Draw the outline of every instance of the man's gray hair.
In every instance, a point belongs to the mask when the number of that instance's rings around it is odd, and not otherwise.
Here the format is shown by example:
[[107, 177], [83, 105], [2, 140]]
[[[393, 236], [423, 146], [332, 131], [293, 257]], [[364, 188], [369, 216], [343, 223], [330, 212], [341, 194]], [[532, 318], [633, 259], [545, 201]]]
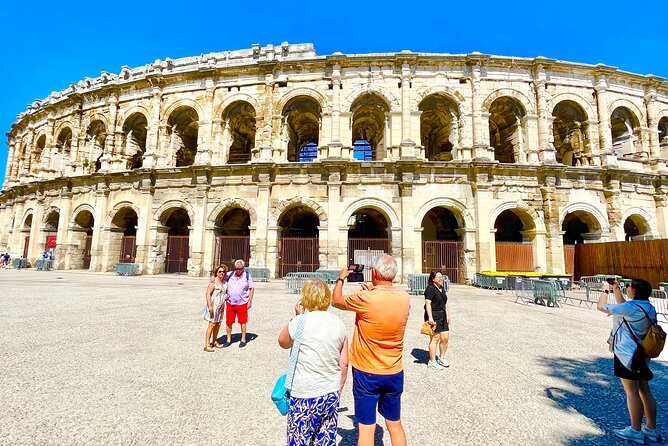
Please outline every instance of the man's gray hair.
[[243, 260], [239, 259], [234, 262], [234, 267], [237, 268], [241, 268], [245, 267], [245, 262]]
[[387, 254], [382, 254], [374, 259], [372, 264], [372, 268], [376, 270], [380, 280], [393, 281], [398, 271], [398, 267], [397, 263], [393, 257]]

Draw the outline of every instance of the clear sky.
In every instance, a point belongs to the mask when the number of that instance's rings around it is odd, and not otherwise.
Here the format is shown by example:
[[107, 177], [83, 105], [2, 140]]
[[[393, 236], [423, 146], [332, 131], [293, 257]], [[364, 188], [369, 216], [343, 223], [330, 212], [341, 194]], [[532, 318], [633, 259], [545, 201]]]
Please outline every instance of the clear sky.
[[[475, 51], [506, 56], [531, 57], [541, 56], [574, 62], [611, 65], [626, 71], [668, 77], [668, 34], [665, 2], [654, 0], [635, 3], [626, 1], [524, 0], [489, 2], [475, 0], [318, 2], [212, 1], [193, 2], [118, 0], [113, 2], [67, 1], [24, 1], [7, 1], [2, 6], [0, 76], [0, 125], [3, 135], [9, 131], [18, 113], [25, 111], [27, 105], [86, 77], [97, 77], [102, 70], [118, 74], [122, 65], [140, 66], [158, 59], [194, 56], [211, 52], [250, 48], [251, 44], [314, 43], [317, 55], [327, 55], [337, 51], [345, 53], [396, 52], [406, 49], [417, 52], [466, 53]], [[4, 177], [8, 148], [4, 143], [0, 151], [0, 177]]]

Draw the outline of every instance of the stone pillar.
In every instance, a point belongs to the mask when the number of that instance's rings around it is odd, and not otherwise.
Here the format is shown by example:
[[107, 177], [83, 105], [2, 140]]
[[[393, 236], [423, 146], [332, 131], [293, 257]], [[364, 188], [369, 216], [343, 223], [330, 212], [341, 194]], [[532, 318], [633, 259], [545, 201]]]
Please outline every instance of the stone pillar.
[[104, 187], [96, 190], [95, 201], [95, 207], [94, 223], [91, 250], [91, 261], [89, 271], [105, 271], [105, 266], [103, 263], [103, 255], [107, 248], [104, 243], [104, 221], [107, 214], [107, 206], [109, 191], [109, 189]]
[[661, 154], [660, 150], [659, 135], [657, 117], [657, 102], [656, 104], [657, 95], [656, 86], [652, 84], [647, 86], [646, 85], [644, 101], [646, 108], [647, 118], [648, 116], [647, 122], [649, 129], [649, 158], [653, 160], [660, 158]]
[[342, 146], [340, 130], [341, 116], [340, 103], [341, 75], [340, 66], [336, 63], [332, 69], [332, 104], [331, 127], [331, 139], [329, 146], [328, 156], [336, 158], [342, 156]]
[[418, 273], [422, 272], [422, 265], [416, 261], [416, 251], [421, 251], [421, 239], [414, 239], [415, 233], [415, 228], [414, 224], [415, 212], [413, 193], [414, 191], [414, 176], [413, 172], [417, 168], [410, 168], [410, 171], [402, 172], [402, 178], [401, 182], [398, 186], [401, 206], [401, 252], [400, 256], [402, 257], [401, 282], [405, 283], [408, 274]]
[[485, 125], [488, 121], [490, 113], [483, 113], [482, 106], [483, 101], [481, 84], [481, 68], [480, 64], [471, 66], [471, 95], [472, 123], [473, 151], [473, 158], [481, 157], [494, 159], [493, 150], [489, 145], [489, 127]]
[[152, 168], [156, 167], [158, 155], [160, 148], [159, 140], [160, 136], [160, 123], [161, 99], [162, 91], [160, 87], [153, 87], [152, 92], [151, 107], [151, 111], [149, 127], [147, 134], [146, 149], [142, 166], [144, 168]]
[[69, 222], [72, 206], [72, 200], [73, 194], [67, 190], [67, 187], [63, 187], [60, 194], [63, 199], [61, 201], [56, 242], [57, 244], [56, 253], [53, 264], [54, 269], [64, 269], [68, 250], [67, 242], [69, 235]]
[[659, 186], [655, 188], [654, 198], [656, 209], [658, 235], [662, 238], [668, 238], [668, 187], [664, 186]]
[[198, 138], [197, 147], [196, 164], [203, 165], [211, 164], [212, 154], [212, 127], [213, 111], [214, 89], [214, 81], [210, 79], [206, 81], [206, 85], [204, 109], [204, 116], [198, 123]]
[[6, 189], [9, 185], [15, 181], [15, 179], [12, 174], [13, 164], [13, 159], [15, 154], [16, 140], [10, 137], [8, 141], [9, 151], [7, 161], [6, 171], [3, 183], [3, 189]]
[[148, 273], [149, 269], [149, 258], [151, 251], [150, 239], [151, 235], [150, 227], [155, 223], [151, 221], [153, 208], [153, 195], [154, 189], [151, 183], [151, 178], [150, 174], [144, 174], [139, 183], [139, 204], [138, 202], [139, 211], [136, 236], [136, 242], [137, 250], [135, 259], [135, 263], [140, 264], [142, 273]]
[[[275, 244], [276, 230], [275, 226], [269, 229], [271, 184], [270, 174], [262, 172], [258, 174], [258, 181], [257, 204], [256, 208], [257, 214], [257, 219], [255, 231], [255, 240], [251, 239], [251, 245], [255, 244], [255, 255], [251, 262], [257, 267], [269, 267], [271, 274], [274, 278], [276, 273], [276, 258], [278, 255], [278, 250]], [[270, 247], [270, 231], [271, 229], [274, 245]]]
[[456, 229], [457, 234], [461, 237], [463, 244], [463, 254], [462, 264], [460, 270], [463, 277], [459, 279], [461, 283], [470, 283], [473, 281], [474, 275], [477, 271], [477, 258], [478, 258], [476, 250], [477, 238], [477, 233], [476, 228], [464, 227], [466, 228]]
[[[256, 146], [252, 151], [251, 161], [269, 161], [273, 158], [277, 161], [282, 161], [282, 156], [278, 156], [274, 158], [273, 153], [274, 149], [272, 140], [273, 136], [272, 131], [273, 109], [273, 97], [274, 81], [272, 73], [266, 73], [265, 78], [265, 84], [264, 101], [262, 114], [263, 116], [263, 122], [261, 128], [258, 124], [258, 130], [261, 134], [259, 147]], [[282, 155], [282, 148], [278, 148], [277, 155]], [[278, 133], [282, 129], [276, 129]]]
[[478, 187], [474, 189], [476, 224], [478, 231], [478, 239], [476, 244], [477, 260], [477, 271], [492, 270], [496, 270], [496, 262], [494, 236], [496, 231], [493, 226], [494, 224], [489, 214], [489, 210], [495, 208], [494, 192], [489, 189], [489, 174], [479, 170], [475, 172], [475, 181]]
[[556, 188], [556, 178], [553, 176], [547, 176], [545, 180], [545, 186], [541, 187], [541, 191], [543, 203], [543, 216], [546, 229], [545, 237], [546, 251], [546, 271], [552, 273], [565, 273], [565, 264], [562, 232], [559, 223], [559, 207], [558, 192]]
[[536, 74], [537, 78], [534, 81], [534, 86], [537, 104], [537, 119], [538, 141], [538, 158], [540, 162], [547, 163], [556, 162], [556, 153], [553, 145], [549, 143], [550, 138], [549, 131], [550, 130], [549, 119], [551, 116], [547, 109], [546, 92], [546, 83], [544, 71], [541, 66]]
[[407, 63], [403, 63], [401, 73], [401, 154], [401, 158], [415, 158], [415, 143], [411, 138], [411, 66]]
[[326, 268], [344, 268], [339, 256], [345, 252], [343, 245], [347, 239], [347, 237], [342, 241], [339, 237], [339, 229], [341, 225], [346, 223], [339, 220], [341, 209], [341, 189], [342, 183], [340, 177], [340, 172], [333, 170], [329, 172], [327, 187], [328, 185], [328, 223], [327, 240], [328, 252]]
[[41, 232], [41, 228], [44, 214], [44, 203], [41, 199], [34, 208], [32, 224], [30, 230], [30, 238], [27, 257], [33, 266], [35, 266], [35, 261], [37, 257], [43, 253], [39, 253], [39, 245], [40, 243], [39, 236]]
[[608, 107], [607, 92], [608, 84], [606, 76], [600, 73], [597, 77], [596, 84], [594, 88], [596, 92], [598, 117], [599, 121], [599, 145], [600, 149], [598, 154], [593, 154], [594, 156], [598, 155], [601, 160], [601, 165], [616, 165], [617, 161], [612, 152], [612, 140], [610, 122], [610, 117], [608, 113]]
[[203, 170], [197, 173], [197, 180], [196, 195], [193, 200], [189, 200], [193, 207], [194, 211], [194, 221], [191, 223], [193, 228], [190, 233], [191, 256], [188, 261], [188, 271], [190, 276], [200, 276], [208, 274], [211, 264], [204, 264], [204, 259], [206, 250], [205, 229], [207, 223], [206, 218], [209, 210], [208, 199], [208, 192], [210, 187], [207, 178], [207, 172]]
[[114, 170], [118, 170], [118, 165], [117, 160], [119, 156], [119, 151], [120, 147], [116, 147], [116, 123], [118, 108], [118, 98], [115, 96], [111, 96], [108, 101], [109, 107], [109, 127], [106, 134], [102, 158], [101, 159], [101, 167], [100, 172], [105, 172], [110, 171], [113, 165]]
[[621, 191], [621, 181], [617, 179], [611, 179], [608, 184], [604, 184], [604, 194], [608, 219], [608, 228], [602, 227], [601, 241], [608, 241], [603, 239], [606, 233], [609, 229], [610, 241], [624, 241], [624, 236], [622, 216], [622, 208], [620, 199]]
[[55, 125], [55, 119], [52, 115], [47, 118], [45, 145], [41, 158], [41, 163], [39, 175], [39, 179], [47, 179], [52, 168], [51, 164], [52, 154], [55, 145], [54, 143], [55, 135], [54, 137]]

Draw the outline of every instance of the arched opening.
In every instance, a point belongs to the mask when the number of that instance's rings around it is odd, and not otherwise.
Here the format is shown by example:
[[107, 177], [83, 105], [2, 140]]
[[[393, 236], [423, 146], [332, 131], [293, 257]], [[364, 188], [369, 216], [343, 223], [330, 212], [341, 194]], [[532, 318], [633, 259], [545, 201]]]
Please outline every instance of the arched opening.
[[662, 117], [659, 121], [658, 126], [660, 151], [660, 155], [662, 159], [668, 159], [668, 117]]
[[317, 149], [319, 142], [319, 135], [321, 111], [320, 104], [313, 98], [306, 96], [299, 96], [290, 100], [285, 106], [282, 112], [283, 120], [283, 137], [287, 145], [287, 150], [288, 161], [298, 161], [305, 162], [314, 161], [317, 156]]
[[174, 162], [176, 167], [190, 166], [194, 163], [197, 152], [198, 132], [199, 127], [198, 124], [199, 118], [197, 113], [193, 108], [183, 106], [177, 109], [171, 114], [168, 120], [168, 132], [170, 144], [170, 152], [174, 157]]
[[71, 148], [72, 144], [72, 130], [68, 127], [64, 127], [59, 134], [56, 143], [56, 156], [53, 161], [52, 168], [57, 171], [60, 172], [64, 171], [67, 165], [70, 161]]
[[556, 151], [556, 161], [567, 166], [573, 166], [588, 165], [588, 156], [590, 152], [588, 136], [588, 126], [586, 114], [580, 105], [570, 100], [566, 100], [558, 103], [551, 114], [554, 118], [553, 127], [554, 146]]
[[30, 240], [30, 236], [33, 218], [32, 212], [31, 214], [27, 215], [24, 221], [20, 231], [24, 236], [23, 243], [23, 252], [22, 257], [27, 259], [29, 252]]
[[74, 269], [89, 269], [91, 264], [92, 254], [92, 244], [94, 221], [94, 217], [89, 210], [81, 210], [76, 216], [74, 222], [74, 228], [72, 232], [72, 243], [78, 247], [77, 251], [71, 260], [71, 264]]
[[164, 224], [167, 228], [167, 252], [165, 262], [165, 273], [180, 273], [188, 271], [189, 247], [189, 238], [191, 222], [188, 214], [183, 208], [176, 208], [169, 212]]
[[518, 209], [512, 210], [505, 210], [497, 217], [494, 224], [495, 232], [496, 266], [496, 271], [534, 271], [534, 261], [533, 244], [528, 235], [529, 231], [535, 229], [533, 222], [528, 216]]
[[420, 125], [421, 143], [425, 150], [426, 158], [431, 161], [441, 160], [444, 161], [449, 161], [453, 159], [452, 151], [459, 138], [458, 118], [458, 108], [457, 104], [447, 97], [436, 94], [432, 94], [423, 99], [419, 105], [419, 110], [422, 112], [420, 116]]
[[45, 153], [46, 151], [46, 135], [41, 135], [38, 139], [32, 152], [29, 163], [28, 169], [32, 174], [37, 175], [41, 166], [42, 158], [49, 156]]
[[228, 164], [240, 164], [250, 162], [252, 150], [255, 146], [256, 130], [256, 112], [252, 105], [243, 101], [238, 101], [231, 104], [223, 114], [224, 132], [226, 131], [225, 144], [229, 144], [229, 149]]
[[361, 264], [365, 266], [364, 273], [365, 280], [371, 280], [371, 265], [373, 261], [377, 256], [390, 252], [390, 233], [388, 221], [385, 215], [378, 210], [373, 208], [366, 207], [357, 210], [350, 218], [348, 222], [348, 255], [349, 263]]
[[625, 241], [638, 240], [652, 239], [649, 229], [648, 225], [644, 218], [639, 215], [635, 214], [628, 217], [624, 223]]
[[141, 113], [137, 112], [132, 114], [125, 122], [123, 126], [124, 144], [124, 153], [127, 160], [127, 169], [130, 170], [142, 168], [144, 156], [146, 149], [147, 131], [148, 123], [146, 117]]
[[352, 131], [353, 153], [354, 159], [366, 161], [384, 159], [386, 155], [386, 147], [385, 134], [387, 123], [387, 116], [390, 111], [388, 104], [381, 98], [374, 94], [369, 93], [359, 97], [351, 104], [352, 122]]
[[621, 157], [631, 155], [636, 152], [635, 148], [638, 142], [639, 136], [639, 123], [637, 118], [627, 107], [617, 107], [613, 112], [610, 120], [612, 140], [612, 145], [613, 154]]
[[521, 120], [526, 114], [522, 105], [517, 101], [511, 97], [500, 97], [493, 101], [490, 107], [489, 130], [490, 146], [494, 148], [494, 155], [495, 159], [502, 163], [512, 163], [519, 162], [524, 143], [524, 135], [522, 127]]
[[214, 225], [215, 247], [214, 263], [212, 266], [212, 270], [222, 263], [228, 266], [231, 271], [235, 260], [241, 259], [248, 265], [250, 258], [250, 229], [251, 219], [248, 210], [236, 207], [224, 209], [218, 216]]
[[296, 205], [284, 211], [278, 221], [280, 242], [279, 263], [279, 278], [291, 272], [313, 272], [319, 268], [319, 231], [318, 227], [320, 223], [318, 216], [312, 209], [303, 205]]
[[115, 215], [112, 220], [111, 238], [110, 243], [109, 250], [113, 252], [118, 252], [118, 263], [134, 263], [136, 258], [137, 249], [136, 240], [136, 236], [138, 224], [138, 217], [134, 209], [130, 207], [122, 207]]
[[422, 220], [422, 244], [423, 274], [436, 270], [447, 276], [453, 283], [459, 283], [463, 257], [463, 244], [461, 240], [461, 231], [457, 217], [451, 210], [444, 207], [437, 207], [430, 210]]
[[49, 257], [52, 261], [55, 259], [57, 244], [57, 235], [60, 215], [57, 210], [51, 210], [46, 217], [44, 221], [43, 231], [44, 235], [44, 243], [43, 250], [40, 254], [45, 252], [49, 252]]
[[105, 152], [106, 128], [105, 124], [100, 120], [96, 120], [91, 123], [86, 132], [86, 141], [87, 151], [83, 154], [81, 162], [82, 164], [84, 173], [97, 172], [101, 170], [102, 166], [102, 159]]

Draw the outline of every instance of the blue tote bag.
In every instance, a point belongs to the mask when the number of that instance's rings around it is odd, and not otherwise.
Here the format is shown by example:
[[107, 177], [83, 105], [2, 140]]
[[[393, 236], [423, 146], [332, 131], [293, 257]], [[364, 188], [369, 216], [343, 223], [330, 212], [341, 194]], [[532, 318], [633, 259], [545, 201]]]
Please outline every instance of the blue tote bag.
[[282, 415], [287, 415], [289, 407], [290, 397], [290, 391], [293, 382], [301, 340], [305, 323], [305, 315], [302, 315], [299, 321], [290, 355], [289, 363], [287, 372], [281, 375], [276, 382], [271, 394], [272, 400], [281, 414]]

